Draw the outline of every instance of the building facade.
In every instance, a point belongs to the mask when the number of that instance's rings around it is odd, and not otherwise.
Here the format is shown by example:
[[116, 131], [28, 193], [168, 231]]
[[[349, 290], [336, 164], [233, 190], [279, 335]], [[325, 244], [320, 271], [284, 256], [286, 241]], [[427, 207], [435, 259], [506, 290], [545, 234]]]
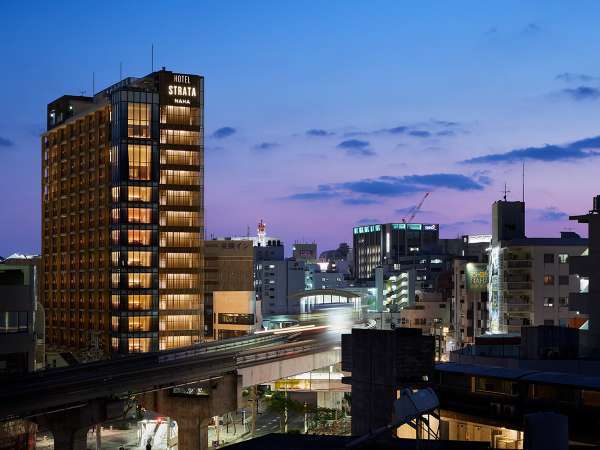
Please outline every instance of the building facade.
[[42, 136], [42, 209], [43, 299], [47, 312], [47, 341], [49, 345], [77, 352], [89, 348], [95, 341], [104, 354], [154, 351], [189, 345], [199, 341], [203, 333], [203, 150], [203, 78], [197, 75], [173, 73], [164, 69], [140, 78], [127, 78], [91, 97], [64, 96], [48, 105], [48, 131]]
[[295, 242], [292, 248], [292, 257], [298, 260], [306, 261], [308, 263], [313, 263], [317, 261], [318, 254], [317, 253], [317, 245], [315, 242], [311, 243]]
[[255, 279], [257, 300], [261, 302], [263, 316], [294, 314], [298, 314], [297, 308], [290, 303], [290, 295], [305, 290], [305, 265], [304, 261], [297, 261], [291, 257], [282, 261], [278, 260], [267, 260], [256, 262], [257, 270]]
[[401, 258], [421, 254], [427, 254], [437, 248], [439, 239], [439, 226], [435, 224], [390, 223], [382, 224], [367, 225], [353, 228], [353, 250], [354, 276], [359, 281], [372, 280], [374, 276], [374, 269], [379, 266], [393, 266], [398, 263]]
[[37, 264], [13, 262], [9, 261], [0, 263], [0, 376], [24, 373], [44, 368], [45, 364], [44, 351], [44, 320], [43, 307], [39, 304], [37, 279], [39, 275]]
[[587, 326], [589, 335], [585, 338], [586, 353], [598, 357], [600, 353], [600, 196], [595, 196], [593, 204], [593, 208], [586, 214], [569, 217], [570, 219], [587, 224], [589, 240], [588, 247], [583, 254], [569, 258], [569, 273], [576, 277], [579, 288], [569, 294], [569, 306], [572, 310], [586, 315], [589, 321]]
[[252, 333], [261, 326], [262, 318], [260, 311], [260, 307], [257, 306], [253, 290], [245, 291], [213, 291], [213, 338], [217, 340], [233, 338], [243, 336]]
[[456, 343], [458, 347], [475, 342], [475, 338], [485, 333], [488, 328], [487, 288], [488, 284], [487, 263], [473, 261], [462, 259], [455, 259], [453, 263], [453, 291], [451, 313], [452, 326]]
[[214, 319], [214, 293], [228, 291], [252, 291], [252, 304], [255, 304], [253, 277], [253, 243], [249, 240], [206, 240], [204, 249], [205, 263], [205, 300], [204, 304], [205, 318], [205, 336], [214, 337], [213, 327]]
[[493, 206], [494, 225], [492, 231], [492, 242], [489, 249], [488, 268], [488, 291], [489, 331], [493, 333], [512, 333], [519, 334], [522, 326], [549, 325], [579, 327], [585, 322], [585, 317], [569, 309], [569, 297], [571, 293], [579, 291], [579, 283], [576, 277], [569, 274], [569, 258], [581, 255], [587, 247], [589, 241], [572, 232], [562, 232], [560, 238], [528, 238], [524, 237], [525, 207], [522, 202], [512, 202], [498, 201]]

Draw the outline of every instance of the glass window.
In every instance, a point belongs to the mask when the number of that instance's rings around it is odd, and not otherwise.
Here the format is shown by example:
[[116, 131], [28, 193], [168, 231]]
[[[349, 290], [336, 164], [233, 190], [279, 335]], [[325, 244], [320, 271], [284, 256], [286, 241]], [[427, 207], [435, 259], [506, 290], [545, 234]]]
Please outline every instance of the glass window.
[[151, 223], [151, 216], [152, 210], [149, 208], [128, 208], [128, 221], [131, 223]]
[[127, 273], [128, 279], [128, 287], [133, 289], [138, 288], [152, 288], [152, 274], [148, 273]]
[[160, 289], [197, 289], [200, 285], [200, 280], [198, 274], [176, 273], [167, 273], [169, 274], [162, 273], [160, 276]]
[[588, 293], [589, 287], [589, 278], [587, 277], [580, 277], [579, 282], [580, 280], [580, 288], [579, 292], [582, 293]]
[[559, 306], [568, 306], [568, 297], [559, 297]]
[[186, 145], [200, 145], [200, 133], [196, 131], [177, 130], [165, 129], [161, 129], [160, 134], [160, 143], [163, 144]]
[[152, 309], [152, 295], [136, 295], [130, 294], [127, 299], [128, 305], [128, 310], [148, 310]]
[[172, 331], [191, 330], [195, 330], [199, 329], [199, 316], [194, 314], [195, 315], [166, 315], [160, 317], [159, 327], [160, 331]]
[[169, 190], [165, 190], [160, 192], [160, 204], [170, 206], [199, 206], [200, 202], [200, 192], [195, 191]]
[[567, 275], [559, 275], [559, 285], [569, 285], [569, 276]]
[[160, 112], [161, 112], [160, 119], [161, 123], [175, 124], [180, 125], [188, 125], [193, 126], [200, 125], [200, 109], [195, 107], [175, 106], [168, 105], [166, 106], [162, 106]]
[[130, 180], [151, 180], [151, 145], [128, 144], [128, 151], [129, 177]]
[[195, 294], [161, 294], [160, 299], [160, 310], [180, 310], [199, 309], [199, 295]]
[[128, 331], [131, 332], [147, 331], [151, 331], [151, 316], [136, 316], [134, 317], [128, 317]]
[[198, 339], [196, 338], [192, 341], [192, 336], [186, 335], [188, 336], [164, 336], [160, 338], [160, 350], [165, 350], [187, 346], [191, 346], [193, 342], [197, 342]]
[[196, 227], [201, 225], [199, 212], [175, 211], [161, 211], [160, 216], [160, 225], [163, 226], [191, 227]]
[[186, 151], [178, 150], [168, 150], [162, 149], [160, 153], [160, 160], [161, 164], [180, 165], [200, 165], [200, 156], [199, 152]]
[[160, 247], [196, 247], [200, 245], [201, 238], [200, 233], [184, 232], [160, 232]]
[[200, 185], [200, 171], [170, 170], [160, 170], [160, 183], [165, 184], [184, 185], [189, 186]]
[[151, 245], [151, 230], [127, 230], [128, 244], [131, 245]]
[[151, 338], [128, 338], [128, 350], [130, 353], [143, 352], [149, 352], [151, 348]]
[[544, 253], [544, 263], [554, 263], [554, 254], [550, 253], [546, 253], [545, 255]]
[[111, 276], [111, 284], [112, 288], [119, 288], [120, 280], [120, 274], [118, 273], [112, 273]]
[[554, 305], [554, 298], [552, 297], [544, 297], [544, 306], [547, 307], [553, 307]]
[[150, 138], [150, 131], [151, 105], [142, 103], [128, 103], [127, 107], [128, 113], [128, 137], [139, 138]]
[[0, 333], [3, 334], [12, 333], [27, 332], [28, 328], [28, 316], [27, 311], [5, 311], [0, 313]]
[[127, 256], [128, 262], [127, 260], [128, 266], [139, 267], [149, 267], [153, 264], [151, 263], [152, 259], [152, 253], [148, 251], [128, 251]]
[[568, 263], [569, 254], [558, 254], [558, 257], [559, 263], [563, 264]]
[[547, 274], [545, 275], [544, 276], [544, 285], [554, 285], [554, 275]]
[[151, 187], [132, 186], [128, 186], [128, 201], [133, 202], [151, 202]]
[[160, 256], [160, 268], [200, 268], [199, 255], [195, 253], [162, 253]]

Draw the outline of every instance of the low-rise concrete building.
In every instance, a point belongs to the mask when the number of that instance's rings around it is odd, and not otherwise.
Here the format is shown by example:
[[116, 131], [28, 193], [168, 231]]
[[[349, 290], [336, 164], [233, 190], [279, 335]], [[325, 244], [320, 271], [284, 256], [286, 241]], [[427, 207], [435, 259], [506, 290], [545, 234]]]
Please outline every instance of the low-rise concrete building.
[[260, 308], [257, 304], [254, 297], [254, 291], [213, 291], [213, 338], [217, 340], [237, 337], [252, 333], [261, 326], [262, 318], [260, 312]]
[[12, 374], [33, 371], [44, 367], [44, 319], [43, 308], [38, 300], [37, 271], [37, 264], [27, 263], [20, 264], [13, 260], [8, 259], [9, 263], [5, 262], [0, 265], [0, 374]]

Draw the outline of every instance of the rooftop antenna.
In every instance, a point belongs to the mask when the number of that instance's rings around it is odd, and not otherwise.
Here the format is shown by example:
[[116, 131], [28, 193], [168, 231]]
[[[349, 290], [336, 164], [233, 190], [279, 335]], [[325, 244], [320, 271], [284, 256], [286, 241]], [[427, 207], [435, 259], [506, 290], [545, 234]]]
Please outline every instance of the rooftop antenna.
[[152, 43], [151, 50], [151, 72], [154, 72], [154, 46]]
[[507, 194], [511, 192], [511, 191], [507, 189], [507, 185], [505, 182], [503, 193], [503, 200], [506, 201], [507, 201]]
[[525, 200], [525, 170], [524, 159], [522, 162], [522, 201], [524, 204]]

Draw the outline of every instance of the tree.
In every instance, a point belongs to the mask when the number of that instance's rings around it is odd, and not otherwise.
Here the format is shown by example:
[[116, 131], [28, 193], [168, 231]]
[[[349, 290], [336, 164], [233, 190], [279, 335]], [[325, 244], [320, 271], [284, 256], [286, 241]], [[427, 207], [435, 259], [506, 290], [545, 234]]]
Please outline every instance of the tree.
[[267, 410], [278, 415], [280, 419], [280, 430], [287, 433], [287, 429], [289, 412], [297, 412], [299, 413], [304, 412], [304, 405], [300, 402], [289, 399], [287, 392], [276, 391], [269, 397], [267, 404]]

